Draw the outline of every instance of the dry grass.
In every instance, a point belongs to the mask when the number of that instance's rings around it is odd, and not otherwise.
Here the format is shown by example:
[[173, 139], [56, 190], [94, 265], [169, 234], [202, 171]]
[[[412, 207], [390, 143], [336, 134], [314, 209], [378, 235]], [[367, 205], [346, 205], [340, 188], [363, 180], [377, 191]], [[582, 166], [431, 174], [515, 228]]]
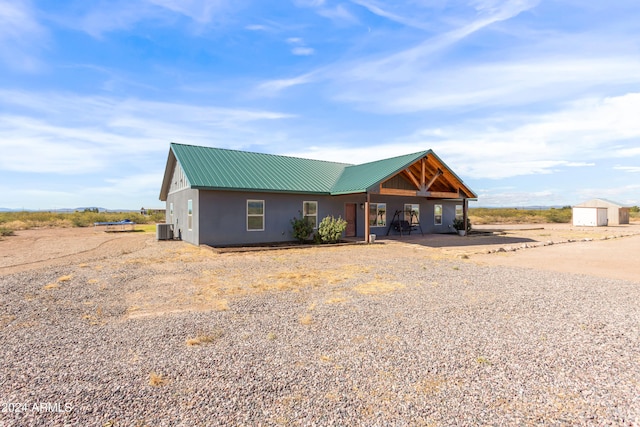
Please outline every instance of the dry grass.
[[199, 335], [193, 338], [186, 339], [186, 346], [193, 346], [209, 344], [214, 342], [218, 339], [222, 337], [224, 334], [222, 330], [215, 330], [214, 332]]
[[476, 362], [479, 364], [484, 365], [490, 365], [492, 364], [489, 359], [483, 356], [480, 356], [476, 358]]
[[346, 295], [339, 293], [337, 293], [333, 296], [329, 298], [324, 301], [325, 304], [336, 304], [343, 303], [349, 300], [349, 298], [345, 296]]
[[59, 277], [54, 283], [50, 283], [44, 286], [43, 289], [48, 290], [56, 289], [60, 287], [60, 283], [63, 283], [71, 281], [73, 277], [73, 275], [66, 275]]
[[12, 315], [3, 315], [1, 316], [0, 317], [0, 327], [5, 327], [16, 319], [16, 317]]
[[309, 314], [305, 314], [307, 315], [302, 316], [299, 321], [301, 325], [309, 325], [313, 323], [313, 319], [311, 315]]
[[82, 319], [86, 321], [89, 325], [94, 326], [106, 324], [103, 318], [103, 311], [101, 307], [97, 307], [95, 313], [86, 313], [82, 315]]
[[414, 385], [415, 390], [419, 393], [430, 395], [436, 394], [440, 392], [441, 388], [445, 383], [445, 380], [439, 376], [435, 376], [433, 377], [425, 378], [420, 381]]
[[161, 374], [159, 374], [155, 372], [151, 372], [149, 375], [149, 385], [155, 387], [163, 386], [167, 383], [167, 379]]

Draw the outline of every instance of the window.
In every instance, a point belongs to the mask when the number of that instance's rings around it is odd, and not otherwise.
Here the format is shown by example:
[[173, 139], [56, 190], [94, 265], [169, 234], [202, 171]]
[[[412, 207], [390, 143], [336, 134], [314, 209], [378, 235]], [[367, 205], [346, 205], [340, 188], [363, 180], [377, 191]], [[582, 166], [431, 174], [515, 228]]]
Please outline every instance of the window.
[[455, 208], [455, 215], [456, 219], [462, 220], [463, 218], [463, 206], [461, 205], [456, 205]]
[[303, 209], [302, 213], [303, 217], [309, 220], [313, 226], [315, 230], [317, 227], [318, 204], [317, 201], [304, 201], [303, 204]]
[[434, 224], [437, 225], [442, 225], [442, 206], [441, 204], [437, 204], [435, 205], [434, 206]]
[[371, 203], [369, 209], [369, 225], [372, 227], [381, 227], [386, 226], [386, 203]]
[[408, 222], [412, 225], [419, 225], [419, 220], [420, 216], [419, 212], [420, 210], [420, 204], [404, 204], [404, 220]]
[[264, 231], [264, 200], [247, 200], [247, 231]]
[[188, 230], [192, 230], [193, 222], [193, 202], [190, 198], [188, 201]]

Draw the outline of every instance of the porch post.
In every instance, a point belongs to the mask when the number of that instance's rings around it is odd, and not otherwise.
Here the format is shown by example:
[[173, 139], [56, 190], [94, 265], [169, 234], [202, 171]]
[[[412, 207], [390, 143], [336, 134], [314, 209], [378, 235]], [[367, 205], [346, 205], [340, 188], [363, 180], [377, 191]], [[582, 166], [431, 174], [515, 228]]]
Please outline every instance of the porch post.
[[369, 217], [370, 199], [370, 195], [367, 191], [367, 195], [364, 210], [365, 210], [364, 215], [364, 220], [365, 228], [364, 226], [365, 236], [365, 243], [371, 243], [370, 240], [370, 230]]
[[465, 237], [468, 237], [468, 232], [466, 224], [467, 224], [468, 218], [468, 200], [467, 198], [463, 198], [463, 221], [465, 233]]

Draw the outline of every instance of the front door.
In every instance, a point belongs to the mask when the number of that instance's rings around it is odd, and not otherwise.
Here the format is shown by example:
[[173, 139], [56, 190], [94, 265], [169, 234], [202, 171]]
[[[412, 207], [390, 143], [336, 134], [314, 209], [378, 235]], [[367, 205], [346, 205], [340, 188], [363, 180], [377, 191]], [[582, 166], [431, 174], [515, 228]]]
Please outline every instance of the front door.
[[345, 237], [355, 237], [357, 233], [356, 221], [357, 209], [357, 204], [353, 203], [347, 203], [345, 206], [345, 218], [347, 222], [345, 233]]

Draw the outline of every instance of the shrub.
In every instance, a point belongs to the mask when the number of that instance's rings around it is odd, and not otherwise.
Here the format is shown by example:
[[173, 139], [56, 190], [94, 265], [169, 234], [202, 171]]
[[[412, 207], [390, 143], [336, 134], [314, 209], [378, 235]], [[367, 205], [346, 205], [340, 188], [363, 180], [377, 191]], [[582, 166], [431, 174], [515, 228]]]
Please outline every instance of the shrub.
[[310, 236], [313, 231], [313, 225], [309, 219], [305, 217], [303, 217], [301, 212], [301, 218], [292, 218], [291, 223], [293, 230], [293, 237], [297, 240], [302, 243], [308, 240]]
[[318, 234], [320, 238], [323, 243], [335, 243], [339, 241], [347, 225], [347, 221], [340, 217], [336, 218], [332, 216], [326, 216], [320, 223], [318, 227]]
[[[464, 221], [462, 218], [455, 218], [453, 222], [453, 228], [457, 230], [457, 231], [464, 230], [465, 230]], [[472, 226], [471, 225], [471, 220], [467, 217], [466, 232], [472, 231], [471, 230]]]
[[4, 226], [0, 226], [0, 236], [12, 236], [15, 234], [13, 229]]

